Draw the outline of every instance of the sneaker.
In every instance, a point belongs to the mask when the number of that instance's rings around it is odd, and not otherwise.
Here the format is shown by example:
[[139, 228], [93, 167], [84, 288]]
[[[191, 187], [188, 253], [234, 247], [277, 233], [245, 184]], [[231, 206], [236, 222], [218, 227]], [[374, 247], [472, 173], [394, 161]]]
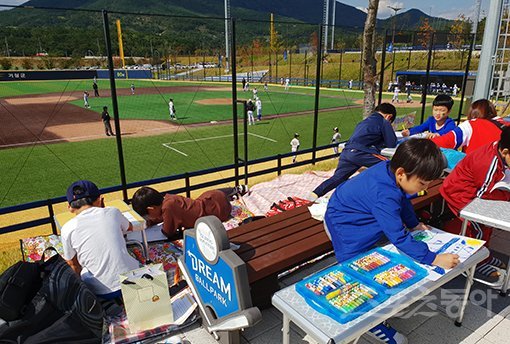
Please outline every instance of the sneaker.
[[492, 256], [490, 260], [487, 263], [487, 264], [500, 269], [506, 270], [507, 266], [505, 263], [496, 257]]
[[369, 330], [371, 336], [376, 338], [383, 343], [392, 344], [407, 344], [408, 342], [407, 337], [397, 331], [385, 322], [380, 324]]
[[497, 283], [499, 281], [500, 275], [498, 269], [486, 263], [482, 263], [484, 264], [479, 264], [476, 268], [474, 278], [480, 281], [482, 281], [491, 284]]
[[243, 196], [249, 192], [249, 188], [248, 185], [246, 185], [242, 184], [244, 185], [239, 185], [235, 187], [237, 195]]

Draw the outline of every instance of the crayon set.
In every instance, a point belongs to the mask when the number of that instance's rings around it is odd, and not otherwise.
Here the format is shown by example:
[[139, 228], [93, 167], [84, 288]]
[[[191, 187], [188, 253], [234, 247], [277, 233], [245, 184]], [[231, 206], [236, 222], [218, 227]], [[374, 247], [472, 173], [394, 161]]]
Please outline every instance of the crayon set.
[[374, 280], [378, 283], [385, 286], [392, 288], [401, 284], [411, 279], [416, 275], [415, 271], [402, 264], [398, 264], [389, 269], [378, 274], [374, 276]]
[[339, 290], [346, 285], [348, 285], [346, 281], [345, 274], [337, 270], [333, 270], [328, 273], [313, 280], [305, 284], [306, 288], [312, 291], [315, 295], [322, 296], [331, 294], [335, 290]]
[[390, 259], [384, 255], [376, 251], [355, 260], [349, 265], [353, 270], [358, 271], [364, 271], [368, 272], [378, 268], [390, 262]]
[[345, 285], [341, 288], [330, 293], [326, 297], [328, 302], [343, 313], [346, 314], [351, 312], [364, 304], [368, 301], [374, 298], [377, 294], [377, 292], [361, 283], [357, 282], [353, 282]]

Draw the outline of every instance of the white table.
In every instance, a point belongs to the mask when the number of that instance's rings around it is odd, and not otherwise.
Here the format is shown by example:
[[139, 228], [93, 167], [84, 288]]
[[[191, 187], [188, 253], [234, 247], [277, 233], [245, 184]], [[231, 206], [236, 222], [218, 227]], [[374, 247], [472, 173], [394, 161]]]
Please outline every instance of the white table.
[[290, 286], [275, 293], [272, 299], [272, 304], [283, 313], [283, 344], [290, 344], [290, 322], [293, 322], [319, 343], [330, 344], [348, 343], [352, 341], [356, 341], [368, 330], [399, 312], [459, 275], [468, 270], [464, 296], [460, 301], [459, 315], [455, 323], [457, 327], [461, 325], [464, 313], [472, 283], [476, 264], [486, 259], [489, 255], [488, 249], [484, 247], [472, 256], [436, 281], [432, 281], [426, 278], [395, 295], [365, 314], [345, 324], [341, 324], [331, 318], [316, 311], [306, 303], [305, 299], [295, 290], [295, 285]]
[[[467, 228], [468, 221], [476, 222], [488, 226], [510, 232], [510, 202], [485, 200], [478, 198], [476, 198], [460, 212], [460, 216], [463, 220], [461, 235], [464, 236]], [[507, 295], [510, 281], [510, 257], [507, 266], [506, 275], [501, 290], [501, 295], [503, 296]]]

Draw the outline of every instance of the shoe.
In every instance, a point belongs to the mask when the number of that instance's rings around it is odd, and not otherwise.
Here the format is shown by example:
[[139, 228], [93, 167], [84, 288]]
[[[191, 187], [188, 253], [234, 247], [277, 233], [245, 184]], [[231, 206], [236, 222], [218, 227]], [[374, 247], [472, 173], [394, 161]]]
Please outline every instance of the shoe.
[[478, 265], [475, 270], [474, 278], [478, 280], [483, 281], [490, 284], [496, 283], [499, 281], [500, 275], [498, 269], [486, 263], [483, 263]]
[[384, 343], [391, 344], [407, 344], [408, 342], [407, 337], [397, 331], [385, 322], [380, 324], [369, 330], [368, 334], [369, 333], [374, 337]]
[[237, 191], [236, 194], [243, 196], [249, 192], [249, 188], [248, 185], [246, 185], [242, 184], [244, 185], [239, 185], [235, 187], [236, 191]]
[[487, 263], [487, 264], [497, 268], [505, 270], [507, 269], [507, 265], [499, 259], [496, 257], [492, 256], [490, 260]]

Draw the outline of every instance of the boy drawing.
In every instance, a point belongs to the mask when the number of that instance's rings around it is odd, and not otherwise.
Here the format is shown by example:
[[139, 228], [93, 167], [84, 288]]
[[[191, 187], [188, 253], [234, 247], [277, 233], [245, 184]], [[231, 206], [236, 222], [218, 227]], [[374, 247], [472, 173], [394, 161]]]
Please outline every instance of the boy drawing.
[[402, 136], [406, 137], [427, 131], [429, 131], [428, 138], [433, 138], [448, 133], [456, 127], [455, 123], [452, 119], [448, 117], [450, 113], [454, 103], [453, 99], [449, 96], [444, 94], [440, 94], [434, 98], [432, 110], [433, 114], [425, 122], [420, 125], [402, 131]]
[[397, 139], [391, 124], [394, 120], [396, 116], [396, 108], [391, 104], [387, 103], [383, 103], [375, 108], [374, 113], [365, 119], [357, 125], [351, 137], [347, 142], [340, 156], [338, 164], [333, 176], [318, 186], [313, 192], [312, 198], [321, 197], [345, 181], [361, 167], [365, 166], [368, 167], [387, 159], [380, 155], [381, 149], [384, 147], [392, 148], [396, 147]]
[[163, 234], [170, 238], [177, 234], [180, 231], [187, 228], [193, 228], [196, 220], [202, 216], [213, 215], [217, 217], [222, 221], [226, 221], [230, 216], [232, 208], [230, 202], [236, 198], [247, 193], [249, 188], [245, 185], [236, 186], [238, 187], [206, 191], [195, 200], [178, 195], [168, 194], [163, 195], [153, 188], [147, 187], [143, 187], [136, 191], [132, 200], [132, 206], [134, 210], [144, 218], [149, 226], [163, 222], [163, 226], [162, 230]]
[[[455, 267], [459, 262], [458, 254], [437, 254], [430, 251], [425, 243], [416, 241], [406, 229], [428, 229], [426, 225], [418, 221], [411, 204], [406, 195], [413, 194], [426, 189], [429, 183], [441, 175], [445, 166], [442, 154], [439, 148], [428, 139], [417, 139], [403, 142], [397, 149], [391, 161], [380, 162], [338, 187], [329, 201], [325, 217], [325, 224], [329, 232], [337, 260], [341, 262], [370, 249], [384, 236], [401, 251], [422, 264], [436, 265], [447, 269]], [[389, 338], [388, 343], [406, 343], [404, 336], [385, 324], [380, 324], [370, 330], [375, 335]]]
[[[440, 193], [444, 198], [453, 216], [452, 220], [445, 224], [445, 230], [455, 234], [460, 234], [462, 221], [459, 217], [459, 212], [474, 199], [479, 198], [490, 200], [510, 201], [510, 190], [496, 188], [495, 184], [504, 179], [506, 175], [510, 175], [510, 127], [506, 127], [501, 131], [500, 140], [482, 146], [461, 160], [444, 182], [440, 189]], [[496, 257], [490, 257], [476, 267], [475, 276], [490, 283], [498, 282], [499, 274], [495, 267], [505, 269], [506, 265]], [[469, 221], [466, 235], [478, 239], [485, 240], [488, 247], [493, 228]]]

